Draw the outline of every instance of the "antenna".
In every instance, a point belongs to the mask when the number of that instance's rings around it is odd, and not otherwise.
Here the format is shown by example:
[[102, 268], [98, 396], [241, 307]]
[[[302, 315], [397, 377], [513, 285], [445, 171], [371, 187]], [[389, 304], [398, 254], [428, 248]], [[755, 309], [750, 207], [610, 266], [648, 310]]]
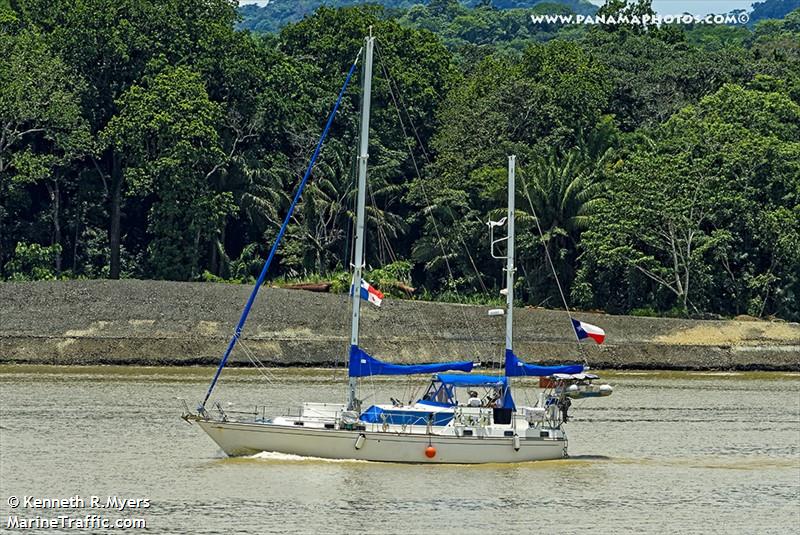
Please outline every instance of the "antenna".
[[498, 239], [494, 239], [494, 228], [496, 227], [505, 225], [507, 218], [505, 217], [498, 221], [493, 221], [491, 220], [487, 222], [490, 232], [490, 250], [492, 258], [504, 260], [508, 256], [504, 255], [495, 254], [495, 245], [502, 242], [506, 241], [510, 238], [508, 236]]

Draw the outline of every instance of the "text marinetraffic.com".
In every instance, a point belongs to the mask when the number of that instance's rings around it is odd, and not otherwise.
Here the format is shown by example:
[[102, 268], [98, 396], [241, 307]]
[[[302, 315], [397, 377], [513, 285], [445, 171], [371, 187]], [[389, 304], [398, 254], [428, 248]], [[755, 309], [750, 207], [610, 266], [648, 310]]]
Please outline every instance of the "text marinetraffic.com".
[[45, 529], [74, 529], [91, 531], [101, 529], [148, 529], [147, 520], [143, 518], [114, 518], [95, 512], [83, 513], [75, 510], [86, 509], [99, 509], [101, 513], [108, 512], [120, 513], [125, 512], [143, 511], [150, 508], [151, 502], [149, 498], [134, 498], [115, 496], [91, 496], [85, 497], [78, 495], [65, 498], [26, 496], [9, 496], [5, 503], [13, 510], [4, 518], [3, 527], [8, 530]]

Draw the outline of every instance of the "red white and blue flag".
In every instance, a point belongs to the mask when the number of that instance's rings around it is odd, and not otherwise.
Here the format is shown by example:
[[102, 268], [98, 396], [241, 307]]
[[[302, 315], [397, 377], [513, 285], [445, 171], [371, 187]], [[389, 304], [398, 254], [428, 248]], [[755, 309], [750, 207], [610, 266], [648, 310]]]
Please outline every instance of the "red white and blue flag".
[[583, 340], [587, 338], [591, 338], [598, 344], [602, 344], [605, 339], [605, 331], [598, 327], [587, 323], [572, 319], [572, 323], [576, 334], [579, 340]]
[[381, 306], [382, 300], [384, 298], [384, 294], [372, 286], [366, 281], [362, 279], [361, 283], [360, 292], [360, 297], [365, 300], [379, 307]]

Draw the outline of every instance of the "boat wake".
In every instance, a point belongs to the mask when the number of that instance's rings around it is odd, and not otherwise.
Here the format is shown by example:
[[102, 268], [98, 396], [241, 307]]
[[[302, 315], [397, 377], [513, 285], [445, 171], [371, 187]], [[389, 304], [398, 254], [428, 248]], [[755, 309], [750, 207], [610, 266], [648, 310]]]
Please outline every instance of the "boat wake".
[[566, 460], [587, 461], [609, 461], [614, 459], [610, 456], [602, 455], [593, 455], [586, 454], [582, 455], [569, 455]]
[[276, 462], [314, 462], [337, 463], [369, 463], [370, 461], [354, 459], [335, 459], [306, 456], [276, 452], [261, 452], [256, 454], [244, 457], [244, 459], [269, 461]]

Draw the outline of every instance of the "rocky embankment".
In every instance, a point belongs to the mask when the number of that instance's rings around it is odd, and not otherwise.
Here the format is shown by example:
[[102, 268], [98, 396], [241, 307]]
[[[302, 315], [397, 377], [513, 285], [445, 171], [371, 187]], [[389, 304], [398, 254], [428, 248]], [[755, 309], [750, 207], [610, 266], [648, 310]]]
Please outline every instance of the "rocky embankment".
[[[249, 286], [219, 284], [124, 280], [17, 283], [0, 283], [0, 363], [180, 365], [212, 364], [218, 362], [249, 293]], [[578, 317], [606, 329], [607, 341], [600, 347], [589, 341], [577, 347], [565, 312], [526, 308], [515, 311], [515, 350], [521, 357], [544, 364], [585, 357], [594, 368], [800, 370], [800, 324], [750, 321], [702, 321], [616, 316], [582, 313]], [[419, 302], [386, 299], [382, 308], [363, 305], [361, 346], [376, 356], [406, 363], [463, 357], [499, 365], [504, 342], [504, 318], [487, 316], [488, 307]], [[344, 363], [349, 342], [349, 309], [346, 296], [265, 287], [254, 306], [243, 335], [244, 346], [268, 365], [324, 366]], [[248, 363], [246, 352], [236, 349], [231, 363]]]

